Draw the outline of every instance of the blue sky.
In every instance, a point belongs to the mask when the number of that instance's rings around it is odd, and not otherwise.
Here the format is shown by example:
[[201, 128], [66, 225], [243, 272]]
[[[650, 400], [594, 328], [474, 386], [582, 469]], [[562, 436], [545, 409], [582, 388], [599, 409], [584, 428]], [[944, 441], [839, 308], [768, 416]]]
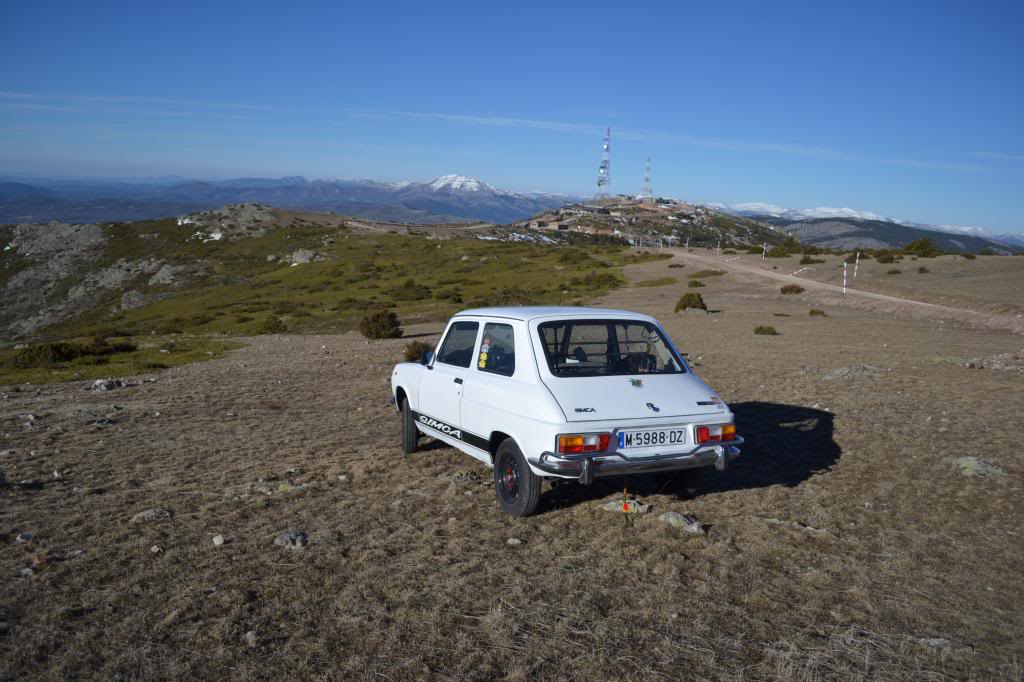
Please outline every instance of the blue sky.
[[982, 226], [1000, 232], [1024, 232], [1019, 200], [1024, 194], [1024, 2], [691, 3], [513, 3], [47, 2], [43, 0], [0, 7], [0, 173], [26, 175], [150, 176], [168, 174], [213, 178], [245, 176], [371, 177], [388, 180], [425, 179], [456, 171], [510, 189], [592, 193], [604, 126], [612, 127], [612, 190], [637, 192], [646, 156], [651, 156], [654, 191], [700, 202], [769, 202], [791, 207], [842, 206], [928, 223]]

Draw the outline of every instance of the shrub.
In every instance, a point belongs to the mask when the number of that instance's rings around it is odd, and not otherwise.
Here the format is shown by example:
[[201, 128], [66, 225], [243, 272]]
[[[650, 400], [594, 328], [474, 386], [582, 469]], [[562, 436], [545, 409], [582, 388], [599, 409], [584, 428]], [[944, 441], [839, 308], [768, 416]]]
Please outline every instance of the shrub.
[[402, 329], [397, 315], [392, 311], [379, 311], [365, 316], [360, 320], [359, 327], [360, 332], [368, 339], [377, 339], [400, 338], [402, 335]]
[[894, 269], [887, 270], [886, 274], [891, 275], [901, 274], [902, 271], [899, 269]]
[[240, 324], [252, 321], [254, 318], [250, 316], [246, 315], [240, 315], [235, 318], [235, 322]]
[[798, 263], [804, 265], [809, 265], [816, 264], [825, 263], [826, 261], [822, 259], [817, 259], [813, 258], [809, 255], [805, 254]]
[[431, 293], [429, 288], [425, 286], [417, 284], [412, 278], [408, 278], [399, 286], [389, 289], [388, 292], [396, 301], [413, 301], [426, 299], [430, 297]]
[[682, 310], [693, 309], [698, 309], [707, 311], [707, 307], [702, 297], [699, 293], [692, 292], [682, 295], [676, 304], [674, 311], [678, 313]]
[[685, 266], [684, 264], [680, 263], [671, 263], [667, 266], [670, 268], [684, 268]]
[[287, 332], [287, 327], [283, 321], [277, 316], [269, 316], [264, 322], [260, 330], [262, 333], [271, 334], [277, 334]]
[[919, 266], [917, 270], [918, 274], [926, 274], [930, 272], [927, 267], [923, 266]]
[[941, 255], [941, 252], [929, 238], [921, 238], [911, 242], [904, 247], [904, 252], [913, 254], [920, 257], [929, 258]]
[[701, 270], [692, 274], [691, 277], [695, 279], [711, 277], [724, 275], [726, 271], [716, 270]]
[[760, 325], [754, 328], [754, 335], [778, 335], [778, 333], [773, 326], [764, 325]]
[[779, 246], [775, 246], [768, 250], [766, 255], [770, 258], [781, 258], [788, 257], [791, 253], [786, 248]]
[[961, 253], [960, 256], [965, 259], [970, 260], [975, 260], [976, 258], [975, 254], [971, 253]]
[[14, 367], [22, 369], [53, 366], [59, 363], [71, 361], [82, 354], [81, 346], [75, 344], [60, 342], [53, 343], [35, 344], [21, 350], [9, 361]]
[[722, 252], [723, 255], [736, 255], [737, 251], [733, 249], [724, 249]]
[[403, 356], [406, 362], [421, 362], [424, 354], [433, 350], [431, 346], [418, 340], [413, 340], [405, 346]]
[[802, 286], [795, 284], [788, 284], [790, 285], [785, 285], [780, 288], [780, 292], [783, 294], [799, 294], [804, 292], [805, 290]]
[[764, 251], [763, 246], [750, 245], [746, 247], [748, 254], [760, 254]]
[[701, 288], [706, 286], [704, 283], [698, 280], [689, 280], [688, 285], [689, 288]]
[[825, 311], [824, 311], [820, 309], [810, 309], [809, 314], [809, 316], [816, 316], [825, 317], [826, 315]]
[[889, 253], [881, 253], [876, 258], [877, 262], [881, 264], [891, 264], [895, 262], [895, 256]]
[[993, 256], [997, 254], [991, 249], [986, 247], [978, 251], [978, 255], [985, 256]]

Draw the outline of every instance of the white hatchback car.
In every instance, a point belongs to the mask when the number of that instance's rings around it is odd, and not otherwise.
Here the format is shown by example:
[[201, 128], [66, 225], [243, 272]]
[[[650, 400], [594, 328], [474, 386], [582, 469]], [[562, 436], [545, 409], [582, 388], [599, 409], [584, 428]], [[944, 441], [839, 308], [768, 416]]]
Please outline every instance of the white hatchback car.
[[719, 397], [691, 369], [654, 317], [625, 311], [574, 307], [507, 307], [461, 311], [450, 320], [435, 353], [426, 353], [422, 363], [398, 363], [391, 378], [393, 395], [402, 417], [401, 445], [406, 455], [417, 451], [420, 434], [436, 438], [493, 467], [497, 501], [511, 515], [527, 516], [537, 508], [543, 478], [576, 479], [587, 485], [596, 477], [651, 472], [678, 472], [689, 481], [699, 468], [713, 465], [720, 470], [740, 454], [732, 413]]

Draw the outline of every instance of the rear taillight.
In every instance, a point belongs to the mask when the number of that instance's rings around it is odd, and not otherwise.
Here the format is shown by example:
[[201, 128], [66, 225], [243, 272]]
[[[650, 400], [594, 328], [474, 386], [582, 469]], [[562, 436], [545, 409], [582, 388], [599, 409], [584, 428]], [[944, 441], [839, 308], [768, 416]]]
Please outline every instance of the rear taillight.
[[695, 439], [698, 444], [702, 444], [710, 442], [726, 442], [734, 440], [736, 431], [734, 423], [721, 425], [697, 426]]
[[556, 451], [560, 454], [577, 454], [589, 452], [607, 452], [610, 441], [610, 433], [591, 433], [589, 434], [563, 434], [558, 436], [557, 441], [558, 446]]

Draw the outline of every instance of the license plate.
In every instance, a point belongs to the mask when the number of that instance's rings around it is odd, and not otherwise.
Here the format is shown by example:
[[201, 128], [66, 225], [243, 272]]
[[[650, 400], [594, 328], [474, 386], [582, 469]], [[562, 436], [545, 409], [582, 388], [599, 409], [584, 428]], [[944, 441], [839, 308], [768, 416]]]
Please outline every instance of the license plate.
[[618, 432], [618, 449], [643, 448], [666, 446], [676, 446], [686, 442], [685, 429], [663, 429], [624, 431]]

